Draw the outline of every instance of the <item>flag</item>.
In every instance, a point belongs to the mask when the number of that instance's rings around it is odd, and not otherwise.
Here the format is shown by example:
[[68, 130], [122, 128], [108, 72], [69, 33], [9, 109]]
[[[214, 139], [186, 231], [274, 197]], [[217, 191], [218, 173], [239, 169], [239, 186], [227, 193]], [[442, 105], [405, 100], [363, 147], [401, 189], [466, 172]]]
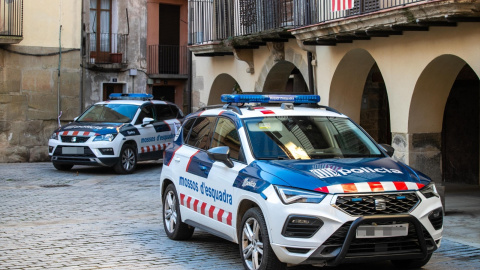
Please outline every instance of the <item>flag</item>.
[[332, 2], [332, 12], [345, 10], [352, 9], [354, 6], [354, 0], [331, 0]]

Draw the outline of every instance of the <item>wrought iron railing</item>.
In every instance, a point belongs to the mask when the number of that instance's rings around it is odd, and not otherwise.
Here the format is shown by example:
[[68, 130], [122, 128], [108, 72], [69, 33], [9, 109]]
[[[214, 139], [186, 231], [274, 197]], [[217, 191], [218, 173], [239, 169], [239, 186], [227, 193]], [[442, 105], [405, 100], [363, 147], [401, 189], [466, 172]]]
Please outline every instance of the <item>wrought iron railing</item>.
[[0, 36], [17, 37], [23, 37], [23, 0], [0, 0]]
[[187, 59], [187, 46], [170, 45], [149, 45], [147, 55], [147, 74], [165, 74], [184, 75], [188, 74]]
[[338, 3], [346, 0], [214, 0], [189, 0], [189, 21], [190, 25], [189, 44], [202, 44], [229, 39], [233, 37], [276, 32], [299, 27], [366, 14], [418, 2], [426, 2], [429, 0], [354, 0], [354, 5], [351, 9], [339, 11], [333, 11], [333, 2]]
[[86, 50], [87, 54], [87, 62], [91, 64], [102, 64], [123, 63], [127, 62], [127, 34], [107, 33], [87, 33], [87, 46]]

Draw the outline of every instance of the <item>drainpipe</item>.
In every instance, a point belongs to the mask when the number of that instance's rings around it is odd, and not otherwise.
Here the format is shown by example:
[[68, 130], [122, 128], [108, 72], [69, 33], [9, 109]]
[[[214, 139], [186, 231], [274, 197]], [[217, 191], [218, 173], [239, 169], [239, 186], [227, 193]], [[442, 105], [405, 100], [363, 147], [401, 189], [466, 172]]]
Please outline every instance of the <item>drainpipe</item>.
[[84, 75], [84, 68], [85, 64], [84, 60], [85, 50], [85, 26], [84, 15], [85, 17], [84, 10], [84, 1], [82, 0], [81, 3], [81, 42], [80, 46], [81, 46], [80, 52], [81, 66], [81, 77], [80, 84], [79, 97], [80, 101], [79, 108], [79, 115], [83, 112], [83, 108], [84, 104], [83, 95]]
[[313, 56], [312, 52], [308, 51], [307, 53], [308, 67], [308, 73], [309, 89], [309, 93], [311, 94], [315, 94], [315, 89], [313, 73], [313, 68], [312, 64]]
[[191, 113], [192, 111], [192, 68], [192, 51], [190, 50], [188, 50], [188, 58], [187, 62], [188, 66], [188, 76], [187, 95], [187, 114]]
[[58, 66], [57, 85], [57, 113], [59, 124], [60, 125], [61, 105], [60, 89], [61, 83], [60, 78], [61, 80], [61, 62], [62, 58], [61, 39], [62, 25], [60, 25], [59, 32], [59, 59]]

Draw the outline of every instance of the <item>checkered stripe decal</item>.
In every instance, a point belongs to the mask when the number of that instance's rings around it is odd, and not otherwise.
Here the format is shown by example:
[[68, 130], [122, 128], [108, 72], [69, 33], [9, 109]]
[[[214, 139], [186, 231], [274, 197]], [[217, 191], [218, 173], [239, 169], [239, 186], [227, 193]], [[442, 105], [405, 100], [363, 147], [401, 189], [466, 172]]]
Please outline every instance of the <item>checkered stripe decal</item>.
[[180, 194], [180, 201], [182, 205], [194, 211], [218, 221], [226, 224], [232, 226], [232, 213], [219, 208], [201, 201], [193, 198], [184, 194]]
[[64, 132], [59, 132], [59, 135], [66, 136], [92, 136], [96, 134], [94, 132], [82, 131], [62, 131]]
[[423, 188], [425, 185], [417, 183], [407, 182], [390, 182], [376, 182], [358, 183], [340, 184], [322, 187], [316, 188], [315, 190], [320, 192], [337, 194], [338, 193], [358, 193], [379, 192], [398, 191], [417, 190]]
[[153, 145], [149, 146], [141, 147], [141, 153], [143, 153], [157, 151], [163, 150], [167, 148], [170, 143], [166, 143], [168, 144], [161, 144]]

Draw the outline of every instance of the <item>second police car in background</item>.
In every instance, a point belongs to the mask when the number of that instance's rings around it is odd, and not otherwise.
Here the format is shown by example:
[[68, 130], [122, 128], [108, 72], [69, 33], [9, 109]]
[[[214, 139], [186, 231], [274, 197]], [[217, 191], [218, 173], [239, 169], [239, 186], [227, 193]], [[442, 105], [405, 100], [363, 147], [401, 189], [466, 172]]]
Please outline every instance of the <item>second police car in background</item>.
[[153, 96], [149, 94], [111, 94], [109, 100], [97, 103], [90, 107], [74, 121], [55, 130], [49, 141], [49, 154], [55, 167], [60, 170], [69, 170], [75, 165], [112, 166], [117, 173], [131, 173], [135, 170], [137, 161], [162, 159], [165, 148], [172, 142], [176, 132], [180, 126], [184, 116], [182, 112], [175, 104], [163, 101], [153, 100]]
[[[241, 258], [246, 269], [284, 269], [286, 265], [305, 264], [320, 266], [331, 266], [351, 262], [379, 260], [390, 260], [395, 265], [405, 268], [414, 268], [424, 266], [441, 243], [443, 224], [443, 211], [440, 199], [433, 183], [428, 177], [404, 164], [393, 160], [386, 152], [387, 146], [379, 146], [360, 128], [346, 116], [326, 107], [318, 106], [320, 96], [299, 96], [223, 95], [221, 100], [228, 104], [217, 108], [207, 108], [187, 116], [171, 147], [165, 151], [161, 180], [161, 188], [165, 232], [170, 239], [181, 240], [191, 237], [196, 227], [238, 244]], [[281, 102], [281, 107], [255, 105], [257, 103], [274, 103]]]

